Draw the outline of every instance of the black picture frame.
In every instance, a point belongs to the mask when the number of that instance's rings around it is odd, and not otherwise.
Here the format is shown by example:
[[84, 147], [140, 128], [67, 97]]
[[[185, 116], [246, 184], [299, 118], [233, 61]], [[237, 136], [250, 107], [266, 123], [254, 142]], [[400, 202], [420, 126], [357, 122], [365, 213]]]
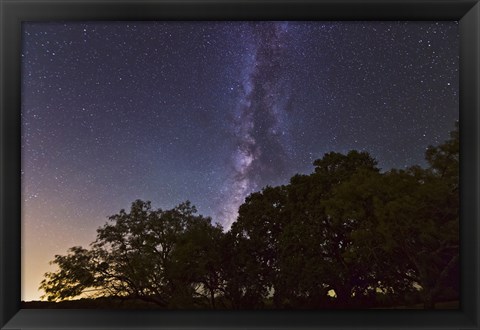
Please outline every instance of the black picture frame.
[[[480, 46], [480, 5], [477, 0], [300, 0], [120, 0], [116, 1], [74, 0], [0, 0], [1, 48], [0, 183], [0, 329], [98, 329], [102, 328], [123, 329], [290, 329], [362, 328], [415, 329], [479, 329], [479, 208], [479, 184], [480, 154], [479, 150]], [[155, 20], [409, 20], [458, 20], [460, 33], [460, 184], [461, 210], [460, 215], [461, 255], [461, 297], [459, 310], [351, 310], [289, 311], [199, 311], [51, 310], [21, 309], [20, 301], [21, 211], [20, 171], [21, 165], [20, 118], [21, 72], [20, 68], [21, 24], [25, 21], [56, 21], [60, 20], [130, 20], [134, 21]]]

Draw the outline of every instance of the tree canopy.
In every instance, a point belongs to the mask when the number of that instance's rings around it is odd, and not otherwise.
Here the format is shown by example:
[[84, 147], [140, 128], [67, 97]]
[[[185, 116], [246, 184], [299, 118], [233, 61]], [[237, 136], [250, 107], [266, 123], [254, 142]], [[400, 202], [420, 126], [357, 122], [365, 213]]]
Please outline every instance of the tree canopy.
[[122, 210], [109, 218], [108, 222], [97, 230], [97, 238], [88, 248], [73, 247], [64, 255], [56, 255], [52, 262], [58, 269], [47, 273], [40, 286], [49, 301], [59, 301], [82, 296], [132, 298], [151, 302], [163, 308], [222, 308], [243, 309], [266, 308], [353, 308], [407, 304], [411, 302], [423, 302], [425, 308], [433, 308], [436, 302], [443, 299], [459, 299], [459, 134], [457, 125], [449, 140], [437, 146], [428, 146], [425, 156], [428, 166], [424, 168], [418, 166], [381, 172], [375, 159], [366, 152], [351, 151], [346, 154], [331, 152], [314, 162], [314, 172], [308, 175], [294, 175], [287, 185], [265, 188], [248, 196], [239, 209], [238, 219], [227, 233], [209, 218], [198, 215], [194, 206], [187, 200], [170, 210], [153, 209], [150, 202], [138, 200], [133, 202], [129, 211]]

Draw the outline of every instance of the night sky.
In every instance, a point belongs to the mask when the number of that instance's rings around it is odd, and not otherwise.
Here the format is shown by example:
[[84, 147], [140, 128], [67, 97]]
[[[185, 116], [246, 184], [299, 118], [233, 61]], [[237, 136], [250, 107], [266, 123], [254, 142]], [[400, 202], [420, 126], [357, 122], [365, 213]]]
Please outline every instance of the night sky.
[[48, 262], [71, 246], [86, 246], [95, 239], [97, 228], [113, 215], [136, 199], [151, 200], [153, 206], [168, 209], [188, 199], [196, 206], [200, 214], [211, 217], [228, 229], [236, 217], [237, 209], [247, 195], [267, 185], [286, 184], [295, 173], [312, 173], [313, 161], [332, 151], [345, 153], [353, 149], [367, 151], [377, 159], [382, 170], [425, 164], [424, 153], [427, 146], [445, 141], [458, 118], [458, 24], [453, 22], [69, 22], [65, 23], [24, 23], [22, 58], [22, 300], [38, 299], [42, 292], [36, 291], [44, 273], [52, 269]]

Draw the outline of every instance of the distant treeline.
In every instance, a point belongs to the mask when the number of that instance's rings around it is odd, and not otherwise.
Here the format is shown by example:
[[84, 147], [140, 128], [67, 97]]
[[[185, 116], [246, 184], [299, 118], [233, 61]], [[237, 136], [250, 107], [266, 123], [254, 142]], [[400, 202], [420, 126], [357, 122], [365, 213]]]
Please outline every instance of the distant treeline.
[[60, 301], [77, 297], [102, 297], [111, 303], [115, 301], [137, 308], [156, 305], [160, 308], [180, 309], [203, 308], [240, 309], [290, 309], [357, 308], [403, 306], [421, 302], [425, 308], [433, 308], [438, 301], [459, 300], [459, 135], [458, 123], [449, 140], [440, 145], [428, 147], [426, 151], [427, 169], [418, 166], [381, 172], [375, 160], [366, 152], [350, 151], [347, 155], [331, 152], [314, 162], [314, 172], [309, 175], [294, 175], [288, 185], [265, 188], [248, 196], [239, 209], [238, 219], [226, 233], [208, 218], [196, 214], [196, 209], [187, 201], [170, 210], [153, 209], [150, 202], [134, 201], [129, 211], [122, 210], [97, 231], [97, 238], [88, 248], [72, 247], [66, 255], [56, 255], [52, 263], [59, 267], [56, 271], [47, 273], [40, 286], [49, 301]]

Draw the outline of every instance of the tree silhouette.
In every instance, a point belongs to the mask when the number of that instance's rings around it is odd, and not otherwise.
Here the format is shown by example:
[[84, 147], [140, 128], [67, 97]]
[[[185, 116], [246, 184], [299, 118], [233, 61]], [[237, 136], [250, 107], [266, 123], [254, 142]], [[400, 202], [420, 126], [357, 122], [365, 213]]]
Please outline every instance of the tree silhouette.
[[238, 221], [231, 227], [238, 244], [243, 244], [252, 250], [247, 255], [254, 267], [250, 267], [249, 272], [257, 275], [250, 276], [251, 282], [248, 286], [261, 285], [258, 294], [265, 296], [269, 292], [274, 291], [273, 298], [276, 306], [281, 308], [297, 306], [316, 306], [326, 299], [328, 291], [332, 289], [336, 292], [338, 301], [345, 305], [353, 292], [353, 288], [360, 280], [364, 266], [353, 259], [346, 260], [344, 253], [350, 246], [348, 235], [351, 229], [352, 223], [326, 213], [323, 203], [332, 193], [332, 189], [357, 172], [364, 170], [378, 172], [375, 161], [366, 153], [352, 151], [346, 155], [335, 153], [326, 154], [322, 159], [315, 161], [315, 172], [310, 175], [298, 175], [292, 178], [290, 184], [285, 187], [267, 188], [258, 193], [252, 194], [240, 208]]
[[[152, 209], [150, 202], [137, 201], [133, 202], [129, 213], [123, 210], [109, 218], [109, 222], [97, 230], [97, 238], [91, 245], [89, 250], [79, 247], [70, 248], [68, 256], [56, 256], [52, 263], [58, 265], [59, 271], [46, 273], [40, 287], [44, 290], [49, 301], [75, 297], [87, 292], [92, 296], [108, 296], [136, 298], [155, 303], [161, 306], [176, 306], [178, 300], [184, 299], [186, 294], [191, 296], [201, 295], [207, 290], [214, 293], [216, 289], [212, 277], [216, 271], [209, 265], [216, 260], [212, 258], [211, 250], [216, 246], [208, 246], [208, 240], [216, 241], [215, 235], [222, 235], [221, 228], [211, 226], [209, 218], [195, 215], [196, 210], [188, 201], [170, 210]], [[205, 259], [201, 264], [190, 262], [198, 257], [197, 253], [204, 254]], [[190, 249], [189, 244], [201, 242], [204, 249]]]
[[[170, 210], [152, 209], [150, 202], [134, 201], [129, 211], [122, 210], [97, 230], [97, 238], [88, 248], [72, 247], [66, 255], [56, 255], [52, 263], [58, 267], [57, 271], [46, 273], [40, 287], [49, 301], [58, 301], [81, 296], [133, 298], [155, 303], [163, 308], [220, 308], [243, 309], [266, 308], [349, 308], [406, 304], [410, 297], [419, 297], [426, 308], [434, 308], [437, 301], [448, 296], [459, 299], [459, 135], [458, 123], [449, 140], [442, 144], [428, 147], [425, 156], [429, 167], [414, 166], [404, 169], [381, 172], [374, 158], [365, 152], [351, 151], [345, 155], [332, 152], [314, 162], [314, 172], [309, 175], [294, 175], [287, 185], [265, 188], [248, 196], [239, 209], [238, 219], [226, 234], [220, 225], [211, 225], [211, 219], [196, 214], [196, 209], [187, 201]], [[336, 298], [328, 297], [333, 291]]]

